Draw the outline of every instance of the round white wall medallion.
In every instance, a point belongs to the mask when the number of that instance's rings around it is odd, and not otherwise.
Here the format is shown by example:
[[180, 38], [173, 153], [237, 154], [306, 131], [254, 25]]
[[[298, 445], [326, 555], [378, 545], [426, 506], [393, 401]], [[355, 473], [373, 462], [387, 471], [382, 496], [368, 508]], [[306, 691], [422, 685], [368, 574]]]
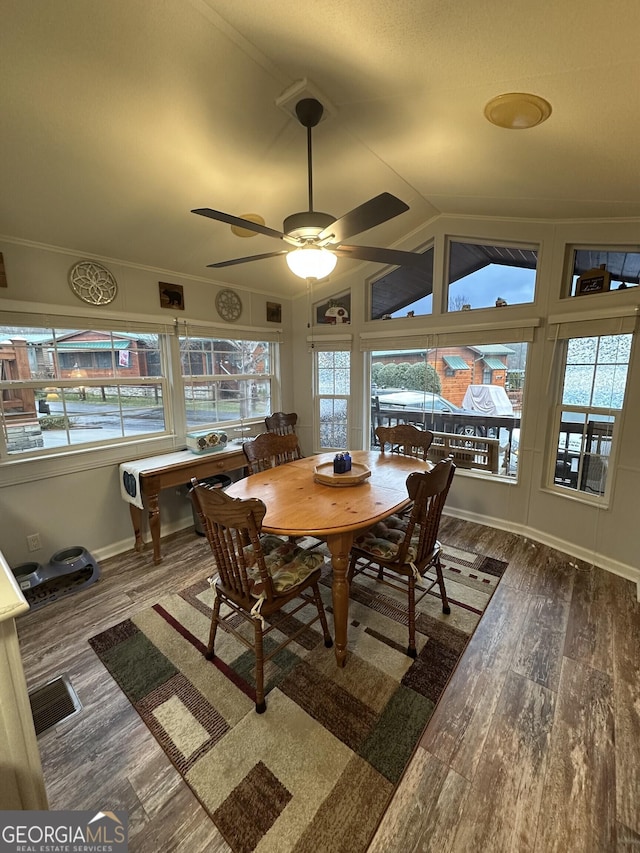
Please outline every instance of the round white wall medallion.
[[233, 290], [222, 290], [216, 296], [215, 303], [218, 313], [222, 319], [231, 322], [237, 320], [240, 316], [242, 312], [242, 303], [238, 295]]
[[90, 261], [81, 261], [74, 265], [69, 272], [69, 285], [74, 294], [83, 301], [92, 305], [103, 305], [112, 302], [117, 294], [118, 287], [115, 279], [111, 272], [100, 264]]

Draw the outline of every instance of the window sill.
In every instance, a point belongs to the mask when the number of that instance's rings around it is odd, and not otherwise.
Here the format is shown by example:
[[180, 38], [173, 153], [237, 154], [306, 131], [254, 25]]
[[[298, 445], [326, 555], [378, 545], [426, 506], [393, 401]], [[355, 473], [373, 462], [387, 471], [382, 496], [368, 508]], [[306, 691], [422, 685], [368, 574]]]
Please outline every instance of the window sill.
[[107, 447], [84, 449], [75, 449], [65, 452], [21, 459], [10, 458], [0, 464], [0, 488], [88, 470], [112, 466], [135, 459], [171, 452], [187, 448], [184, 439], [166, 435], [159, 438], [142, 439], [131, 442], [116, 444]]
[[601, 510], [608, 510], [610, 506], [610, 502], [609, 498], [600, 497], [575, 490], [561, 487], [543, 486], [541, 489], [542, 492], [585, 505], [585, 504]]

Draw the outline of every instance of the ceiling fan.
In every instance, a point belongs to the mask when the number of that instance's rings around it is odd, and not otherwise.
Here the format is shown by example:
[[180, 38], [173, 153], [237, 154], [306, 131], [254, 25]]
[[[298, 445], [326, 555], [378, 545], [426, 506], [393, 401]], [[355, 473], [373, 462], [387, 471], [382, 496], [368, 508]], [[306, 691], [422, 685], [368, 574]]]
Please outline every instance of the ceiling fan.
[[391, 265], [420, 267], [425, 264], [425, 257], [422, 253], [355, 245], [348, 245], [344, 242], [353, 236], [370, 229], [399, 215], [409, 209], [406, 203], [389, 193], [382, 193], [370, 199], [339, 218], [313, 209], [312, 138], [312, 129], [320, 122], [324, 110], [322, 104], [314, 98], [304, 98], [296, 104], [295, 111], [300, 124], [307, 129], [308, 189], [309, 210], [303, 212], [293, 213], [284, 220], [282, 231], [230, 214], [208, 208], [193, 209], [193, 213], [287, 242], [292, 248], [208, 264], [209, 268], [220, 268], [285, 255], [289, 268], [301, 278], [318, 280], [332, 273], [339, 256]]

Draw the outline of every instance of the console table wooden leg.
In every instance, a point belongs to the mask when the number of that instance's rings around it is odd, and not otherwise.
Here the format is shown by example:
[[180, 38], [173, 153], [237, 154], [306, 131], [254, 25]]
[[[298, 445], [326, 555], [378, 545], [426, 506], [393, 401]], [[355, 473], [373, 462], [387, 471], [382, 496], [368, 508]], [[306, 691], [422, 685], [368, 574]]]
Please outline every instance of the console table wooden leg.
[[162, 560], [160, 545], [160, 518], [159, 493], [147, 494], [149, 526], [152, 538], [153, 548], [153, 556], [154, 564], [159, 564]]
[[349, 595], [349, 586], [346, 578], [348, 567], [350, 550], [353, 542], [353, 534], [348, 532], [327, 537], [327, 544], [331, 553], [333, 574], [332, 589], [332, 601], [334, 613], [335, 653], [338, 666], [344, 667], [346, 662]]
[[131, 503], [129, 505], [131, 519], [135, 538], [134, 549], [139, 552], [143, 551], [145, 544], [142, 535], [142, 510], [138, 507]]

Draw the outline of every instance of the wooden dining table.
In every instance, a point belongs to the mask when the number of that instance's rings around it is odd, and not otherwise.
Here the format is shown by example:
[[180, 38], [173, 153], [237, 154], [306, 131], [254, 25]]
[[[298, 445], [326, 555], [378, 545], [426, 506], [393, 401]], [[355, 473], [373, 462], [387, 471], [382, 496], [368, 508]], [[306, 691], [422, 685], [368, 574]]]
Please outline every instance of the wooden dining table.
[[297, 537], [308, 535], [325, 540], [331, 555], [333, 575], [332, 588], [336, 660], [340, 667], [346, 663], [349, 589], [347, 579], [350, 552], [356, 533], [410, 504], [405, 481], [412, 471], [427, 471], [433, 466], [430, 462], [396, 454], [373, 451], [353, 451], [352, 456], [354, 468], [363, 464], [371, 470], [371, 476], [356, 485], [340, 486], [328, 485], [314, 481], [315, 468], [333, 461], [334, 453], [326, 453], [307, 457], [252, 475], [233, 484], [225, 492], [235, 498], [260, 498], [267, 508], [262, 528], [264, 532]]

